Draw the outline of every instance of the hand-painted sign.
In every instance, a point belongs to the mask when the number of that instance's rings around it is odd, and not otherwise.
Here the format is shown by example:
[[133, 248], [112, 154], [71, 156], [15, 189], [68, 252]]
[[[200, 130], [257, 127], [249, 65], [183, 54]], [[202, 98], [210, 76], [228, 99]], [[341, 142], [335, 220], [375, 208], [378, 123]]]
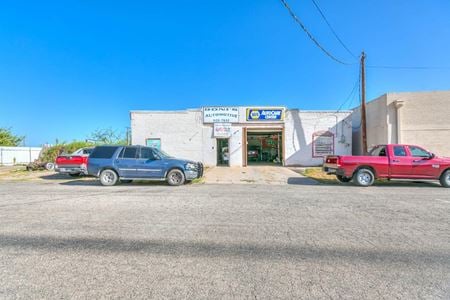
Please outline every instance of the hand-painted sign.
[[326, 131], [318, 131], [320, 132], [315, 132], [313, 135], [313, 157], [321, 157], [334, 154], [334, 135], [332, 132]]
[[232, 130], [231, 123], [214, 123], [214, 137], [219, 138], [227, 138], [231, 136]]
[[282, 108], [268, 109], [258, 109], [248, 108], [247, 111], [247, 121], [280, 121], [284, 120], [284, 109]]
[[206, 123], [223, 123], [221, 122], [230, 123], [238, 123], [239, 121], [239, 111], [238, 107], [204, 107], [203, 110], [203, 122]]

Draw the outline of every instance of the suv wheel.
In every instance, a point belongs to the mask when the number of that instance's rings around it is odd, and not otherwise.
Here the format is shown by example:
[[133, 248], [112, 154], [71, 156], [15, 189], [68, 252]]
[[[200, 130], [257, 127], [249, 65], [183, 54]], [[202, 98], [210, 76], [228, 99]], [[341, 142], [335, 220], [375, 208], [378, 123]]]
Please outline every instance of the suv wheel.
[[450, 188], [450, 170], [445, 171], [443, 174], [442, 174], [440, 178], [440, 182], [443, 187]]
[[100, 181], [102, 185], [107, 186], [111, 186], [115, 185], [118, 181], [118, 175], [113, 170], [107, 169], [105, 170], [103, 170], [100, 175]]
[[167, 180], [168, 184], [172, 186], [176, 186], [183, 185], [185, 182], [185, 177], [184, 173], [180, 170], [176, 169], [170, 170], [167, 176]]
[[369, 169], [365, 168], [361, 168], [363, 169], [358, 170], [354, 176], [353, 178], [355, 183], [360, 186], [364, 186], [365, 187], [372, 185], [374, 183], [375, 179], [374, 173]]

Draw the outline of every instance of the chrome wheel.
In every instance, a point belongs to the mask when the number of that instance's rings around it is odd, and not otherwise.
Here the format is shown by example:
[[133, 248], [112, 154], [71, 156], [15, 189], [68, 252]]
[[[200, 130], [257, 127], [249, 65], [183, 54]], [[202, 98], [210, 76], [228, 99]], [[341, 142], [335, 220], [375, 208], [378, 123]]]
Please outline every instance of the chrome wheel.
[[110, 170], [105, 170], [101, 172], [100, 176], [100, 180], [101, 184], [107, 186], [111, 186], [116, 184], [118, 180], [118, 176], [117, 175], [114, 171]]
[[355, 178], [355, 183], [361, 186], [365, 186], [366, 187], [372, 185], [375, 179], [374, 173], [371, 170], [367, 169], [359, 169], [361, 170], [357, 171]]
[[170, 185], [176, 186], [184, 184], [185, 180], [185, 177], [182, 171], [176, 169], [170, 171], [167, 177], [167, 180]]
[[441, 185], [444, 187], [450, 188], [450, 170], [448, 170], [442, 174], [440, 180]]
[[363, 173], [358, 176], [360, 183], [364, 184], [365, 185], [369, 184], [371, 180], [371, 176], [367, 173]]

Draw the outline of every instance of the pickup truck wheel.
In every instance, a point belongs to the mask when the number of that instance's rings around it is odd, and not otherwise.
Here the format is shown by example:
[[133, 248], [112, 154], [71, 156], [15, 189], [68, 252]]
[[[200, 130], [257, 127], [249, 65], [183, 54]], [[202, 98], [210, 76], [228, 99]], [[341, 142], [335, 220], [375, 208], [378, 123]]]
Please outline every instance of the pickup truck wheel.
[[375, 179], [374, 173], [369, 169], [365, 168], [359, 169], [356, 173], [353, 178], [355, 183], [360, 186], [364, 186], [365, 187], [369, 186], [373, 184]]
[[347, 177], [339, 175], [336, 175], [337, 180], [341, 182], [342, 183], [347, 183], [351, 181], [352, 179], [352, 177]]
[[100, 174], [100, 181], [102, 185], [107, 186], [111, 186], [115, 185], [118, 181], [118, 176], [113, 170], [107, 169], [108, 170], [103, 170]]
[[440, 182], [443, 187], [450, 188], [450, 170], [445, 171], [441, 176], [440, 181]]
[[46, 163], [44, 167], [45, 167], [45, 169], [50, 171], [55, 169], [55, 165], [56, 164], [52, 163], [48, 162], [50, 163]]
[[176, 186], [183, 185], [185, 182], [185, 176], [183, 172], [177, 169], [170, 170], [167, 176], [167, 180], [168, 184], [172, 186]]

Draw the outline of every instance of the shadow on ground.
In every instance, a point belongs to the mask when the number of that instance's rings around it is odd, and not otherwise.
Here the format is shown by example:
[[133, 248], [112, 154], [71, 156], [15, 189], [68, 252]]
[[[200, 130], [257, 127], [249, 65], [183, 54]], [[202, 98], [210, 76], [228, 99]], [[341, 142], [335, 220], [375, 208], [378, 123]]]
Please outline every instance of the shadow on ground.
[[[76, 180], [72, 180], [59, 183], [59, 184], [69, 186], [102, 186], [99, 180], [98, 180], [94, 178], [90, 178], [92, 179]], [[133, 181], [135, 182], [127, 183], [119, 183], [115, 186], [168, 186], [167, 182], [161, 181]], [[187, 183], [188, 186], [192, 183]]]
[[450, 254], [442, 251], [412, 251], [397, 249], [375, 249], [331, 247], [322, 247], [303, 245], [268, 245], [252, 243], [239, 243], [241, 244], [207, 242], [142, 239], [138, 240], [113, 238], [71, 237], [43, 236], [29, 236], [6, 234], [0, 234], [0, 248], [16, 248], [22, 251], [25, 249], [59, 251], [91, 251], [121, 253], [131, 253], [135, 252], [162, 255], [197, 257], [232, 257], [267, 260], [287, 259], [292, 260], [303, 260], [307, 259], [318, 260], [326, 260], [359, 261], [375, 264], [380, 263], [400, 263], [410, 265], [415, 265], [419, 263], [426, 264], [450, 265]]
[[[376, 182], [369, 188], [374, 187], [403, 187], [407, 188], [416, 187], [429, 188], [438, 187], [442, 187], [439, 182], [435, 181], [425, 181], [409, 180], [411, 181], [403, 180], [393, 180], [389, 181], [385, 180], [381, 180]], [[352, 183], [341, 183], [337, 181], [323, 180], [319, 180], [308, 178], [304, 178], [292, 177], [288, 179], [288, 184], [297, 185], [319, 185], [341, 187], [361, 187], [357, 185]]]
[[317, 181], [306, 177], [290, 177], [287, 182], [288, 184], [293, 185], [319, 185], [321, 184]]

